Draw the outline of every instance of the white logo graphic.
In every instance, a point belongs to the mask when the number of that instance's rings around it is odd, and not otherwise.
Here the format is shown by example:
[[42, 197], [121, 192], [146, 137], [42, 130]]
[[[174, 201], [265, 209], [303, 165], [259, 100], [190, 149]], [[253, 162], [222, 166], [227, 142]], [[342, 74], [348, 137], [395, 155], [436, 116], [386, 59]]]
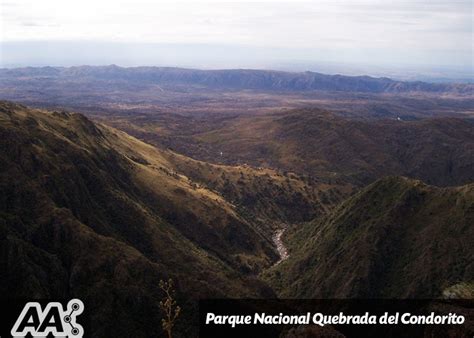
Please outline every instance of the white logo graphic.
[[34, 337], [45, 337], [51, 334], [55, 337], [82, 338], [84, 333], [83, 327], [76, 323], [76, 317], [82, 313], [84, 309], [84, 304], [79, 299], [74, 299], [68, 302], [67, 309], [63, 310], [62, 304], [57, 302], [49, 303], [42, 312], [40, 303], [32, 302], [27, 303], [16, 322], [11, 331], [12, 337], [25, 337], [29, 333]]

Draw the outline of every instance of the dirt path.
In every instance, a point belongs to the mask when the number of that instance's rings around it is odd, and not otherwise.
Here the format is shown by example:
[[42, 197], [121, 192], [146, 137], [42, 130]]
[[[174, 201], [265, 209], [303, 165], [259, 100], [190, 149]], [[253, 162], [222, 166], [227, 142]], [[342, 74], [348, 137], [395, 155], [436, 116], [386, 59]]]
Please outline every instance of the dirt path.
[[277, 250], [280, 256], [280, 258], [274, 265], [278, 264], [289, 257], [289, 255], [287, 249], [284, 244], [282, 240], [282, 236], [287, 228], [283, 228], [276, 231], [272, 238], [277, 248]]

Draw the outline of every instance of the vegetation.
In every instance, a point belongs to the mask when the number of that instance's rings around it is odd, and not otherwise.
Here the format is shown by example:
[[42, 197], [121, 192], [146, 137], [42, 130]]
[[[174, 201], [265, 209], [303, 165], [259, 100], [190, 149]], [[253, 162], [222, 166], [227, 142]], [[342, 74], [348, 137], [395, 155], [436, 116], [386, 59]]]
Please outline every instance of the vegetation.
[[[349, 297], [370, 298], [434, 298], [441, 297], [445, 289], [459, 283], [472, 283], [474, 275], [471, 262], [472, 248], [470, 241], [474, 236], [474, 184], [453, 188], [439, 188], [426, 185], [419, 181], [398, 177], [388, 177], [375, 182], [341, 204], [326, 217], [312, 222], [289, 233], [287, 239], [291, 257], [264, 273], [264, 277], [278, 292], [281, 297], [312, 298], [345, 298]], [[454, 287], [444, 293], [453, 295], [455, 290], [467, 290], [466, 287]]]
[[162, 325], [163, 329], [167, 334], [168, 338], [172, 338], [172, 331], [174, 326], [180, 314], [181, 310], [180, 306], [176, 304], [174, 297], [175, 291], [173, 287], [173, 280], [169, 279], [168, 281], [160, 280], [159, 285], [160, 289], [164, 292], [165, 296], [161, 302], [160, 300], [160, 308], [164, 316], [162, 320]]
[[[221, 149], [226, 155], [229, 163], [242, 162], [257, 166], [268, 166], [320, 179], [330, 184], [350, 183], [361, 187], [388, 175], [400, 175], [419, 179], [429, 184], [441, 186], [463, 185], [474, 181], [474, 126], [471, 120], [451, 118], [424, 119], [409, 121], [400, 121], [393, 119], [349, 119], [321, 109], [300, 109], [257, 116], [241, 116], [228, 120], [224, 126], [218, 126], [211, 131], [198, 133], [195, 138], [202, 149]], [[212, 161], [212, 156], [197, 150], [193, 156], [199, 156], [206, 161]]]

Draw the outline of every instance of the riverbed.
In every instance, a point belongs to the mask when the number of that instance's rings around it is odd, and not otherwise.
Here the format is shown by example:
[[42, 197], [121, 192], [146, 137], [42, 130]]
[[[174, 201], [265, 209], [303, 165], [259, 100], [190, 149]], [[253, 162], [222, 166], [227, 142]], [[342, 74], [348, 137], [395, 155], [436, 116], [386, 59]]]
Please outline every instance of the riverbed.
[[285, 260], [289, 257], [288, 251], [282, 240], [282, 237], [286, 229], [287, 228], [283, 228], [278, 230], [277, 230], [273, 236], [273, 241], [275, 244], [278, 252], [280, 256], [280, 259], [274, 264], [276, 265]]

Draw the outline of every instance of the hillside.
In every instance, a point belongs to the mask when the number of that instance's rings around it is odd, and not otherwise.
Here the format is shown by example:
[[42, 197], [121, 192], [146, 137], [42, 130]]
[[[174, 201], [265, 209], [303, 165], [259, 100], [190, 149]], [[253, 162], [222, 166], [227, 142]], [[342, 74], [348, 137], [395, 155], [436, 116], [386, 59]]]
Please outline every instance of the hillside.
[[229, 119], [214, 129], [197, 133], [184, 140], [175, 141], [174, 148], [181, 152], [209, 161], [215, 160], [215, 154], [221, 151], [223, 155], [222, 161], [228, 163], [246, 163], [271, 167], [319, 177], [334, 178], [338, 177], [361, 186], [387, 175], [401, 175], [420, 179], [430, 184], [445, 186], [466, 184], [474, 181], [474, 124], [472, 120], [452, 118], [438, 118], [408, 121], [392, 119], [372, 120], [358, 120], [344, 118], [320, 109], [299, 109], [260, 116], [248, 116]]
[[473, 250], [471, 241], [474, 236], [474, 184], [453, 188], [438, 188], [426, 185], [419, 181], [398, 177], [388, 177], [372, 184], [344, 202], [326, 217], [309, 223], [301, 228], [294, 228], [287, 237], [291, 257], [265, 273], [265, 277], [279, 292], [281, 297], [312, 298], [343, 298], [350, 297], [373, 298], [425, 298], [446, 296], [451, 293], [460, 296], [465, 292], [461, 290], [463, 285], [471, 285], [474, 279]]
[[328, 180], [307, 175], [298, 175], [292, 172], [282, 171], [261, 167], [256, 168], [246, 165], [234, 166], [214, 164], [195, 160], [185, 156], [168, 152], [167, 158], [177, 170], [187, 176], [198, 186], [202, 186], [221, 195], [235, 207], [239, 214], [255, 224], [266, 234], [273, 234], [274, 230], [283, 227], [287, 224], [298, 224], [324, 215], [331, 210], [343, 200], [353, 193], [354, 189], [353, 185], [336, 180]]
[[[13, 298], [29, 297], [62, 299], [78, 297], [84, 300], [94, 314], [91, 320], [100, 331], [92, 336], [112, 336], [116, 333], [112, 318], [121, 322], [120, 331], [129, 330], [137, 338], [160, 332], [158, 300], [161, 296], [158, 286], [159, 279], [170, 277], [177, 280], [179, 296], [194, 299], [201, 297], [266, 297], [274, 295], [270, 288], [256, 279], [255, 275], [279, 259], [270, 235], [280, 222], [298, 222], [326, 212], [350, 191], [350, 186], [334, 187], [317, 182], [310, 184], [295, 175], [288, 177], [270, 170], [210, 165], [192, 160], [172, 152], [157, 149], [115, 129], [92, 122], [80, 114], [37, 110], [6, 102], [0, 102], [0, 263], [1, 269], [0, 292]], [[278, 192], [278, 200], [272, 200]]]

